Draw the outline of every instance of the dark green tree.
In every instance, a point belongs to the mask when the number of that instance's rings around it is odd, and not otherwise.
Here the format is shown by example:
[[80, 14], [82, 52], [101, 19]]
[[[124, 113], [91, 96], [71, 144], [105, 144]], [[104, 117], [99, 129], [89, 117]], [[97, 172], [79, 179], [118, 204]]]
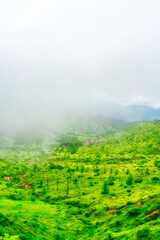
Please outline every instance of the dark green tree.
[[74, 153], [78, 150], [79, 147], [83, 145], [83, 143], [80, 139], [76, 132], [72, 131], [66, 131], [66, 132], [59, 134], [56, 138], [56, 145], [57, 145], [63, 149], [66, 148], [66, 150], [73, 154]]
[[107, 183], [107, 181], [105, 180], [102, 187], [102, 192], [100, 193], [105, 194], [109, 194], [109, 189]]
[[130, 175], [127, 180], [126, 183], [128, 185], [132, 185], [134, 181], [133, 177], [134, 176]]
[[128, 175], [130, 173], [129, 169], [127, 169], [126, 174]]

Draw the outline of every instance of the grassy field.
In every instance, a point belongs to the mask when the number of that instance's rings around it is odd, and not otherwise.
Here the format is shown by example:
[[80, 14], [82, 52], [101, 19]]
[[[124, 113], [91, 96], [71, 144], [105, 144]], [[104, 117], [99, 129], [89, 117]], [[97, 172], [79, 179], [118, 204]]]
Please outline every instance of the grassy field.
[[40, 144], [35, 143], [30, 145], [12, 142], [10, 146], [6, 145], [1, 148], [0, 155], [0, 173], [1, 177], [0, 184], [0, 233], [1, 239], [93, 239], [98, 240], [117, 239], [160, 239], [160, 214], [159, 210], [160, 206], [160, 121], [154, 121], [152, 122], [141, 122], [132, 124], [108, 136], [90, 141], [89, 144], [85, 144], [87, 137], [77, 136], [72, 136], [70, 144], [67, 145], [70, 139], [62, 137], [52, 144], [49, 149], [44, 147]]

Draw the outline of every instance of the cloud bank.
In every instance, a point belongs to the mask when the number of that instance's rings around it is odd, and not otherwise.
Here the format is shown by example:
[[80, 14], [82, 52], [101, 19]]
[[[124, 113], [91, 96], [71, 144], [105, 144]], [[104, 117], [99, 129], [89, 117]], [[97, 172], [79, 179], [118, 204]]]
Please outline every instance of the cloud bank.
[[159, 93], [160, 85], [160, 43], [160, 32], [159, 28], [160, 24], [160, 4], [159, 0], [143, 0], [139, 1], [117, 0], [101, 0], [103, 1], [89, 0], [74, 1], [72, 0], [57, 0], [53, 1], [49, 0], [28, 0], [24, 1], [18, 0], [7, 0], [0, 3], [0, 87], [0, 104], [1, 114], [0, 118], [5, 122], [10, 122], [11, 118], [18, 122], [18, 116], [22, 114], [29, 118], [31, 114], [27, 113], [27, 109], [32, 109], [31, 113], [37, 109], [46, 108], [59, 109], [57, 108], [81, 109], [99, 102], [117, 102], [123, 105], [128, 104], [144, 104], [156, 107], [160, 105], [160, 97]]

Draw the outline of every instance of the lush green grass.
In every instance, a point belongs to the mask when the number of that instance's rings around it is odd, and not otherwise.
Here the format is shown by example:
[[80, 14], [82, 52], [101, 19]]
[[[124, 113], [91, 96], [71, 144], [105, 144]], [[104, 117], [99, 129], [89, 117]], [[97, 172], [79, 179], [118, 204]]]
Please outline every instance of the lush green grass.
[[25, 239], [108, 239], [160, 239], [160, 170], [160, 121], [154, 121], [152, 122], [135, 123], [116, 133], [106, 137], [101, 144], [102, 139], [94, 140], [93, 145], [80, 145], [72, 150], [72, 143], [68, 146], [64, 146], [57, 143], [48, 150], [44, 150], [41, 145], [22, 146], [13, 144], [11, 151], [9, 148], [0, 150], [0, 168], [1, 172], [0, 189], [0, 236], [7, 234], [6, 239], [16, 238]]

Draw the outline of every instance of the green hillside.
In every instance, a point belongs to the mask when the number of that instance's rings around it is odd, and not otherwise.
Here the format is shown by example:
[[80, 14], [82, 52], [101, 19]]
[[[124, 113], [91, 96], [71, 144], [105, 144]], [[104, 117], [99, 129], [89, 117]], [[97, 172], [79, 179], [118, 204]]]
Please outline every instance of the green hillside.
[[36, 142], [27, 145], [23, 142], [18, 143], [14, 141], [8, 142], [8, 147], [4, 143], [0, 151], [0, 233], [1, 239], [92, 239], [96, 240], [119, 239], [160, 239], [160, 126], [160, 121], [154, 121], [150, 122], [140, 122], [131, 124], [123, 129], [120, 128], [106, 136], [87, 135], [78, 130], [60, 134], [48, 148], [41, 142]]

